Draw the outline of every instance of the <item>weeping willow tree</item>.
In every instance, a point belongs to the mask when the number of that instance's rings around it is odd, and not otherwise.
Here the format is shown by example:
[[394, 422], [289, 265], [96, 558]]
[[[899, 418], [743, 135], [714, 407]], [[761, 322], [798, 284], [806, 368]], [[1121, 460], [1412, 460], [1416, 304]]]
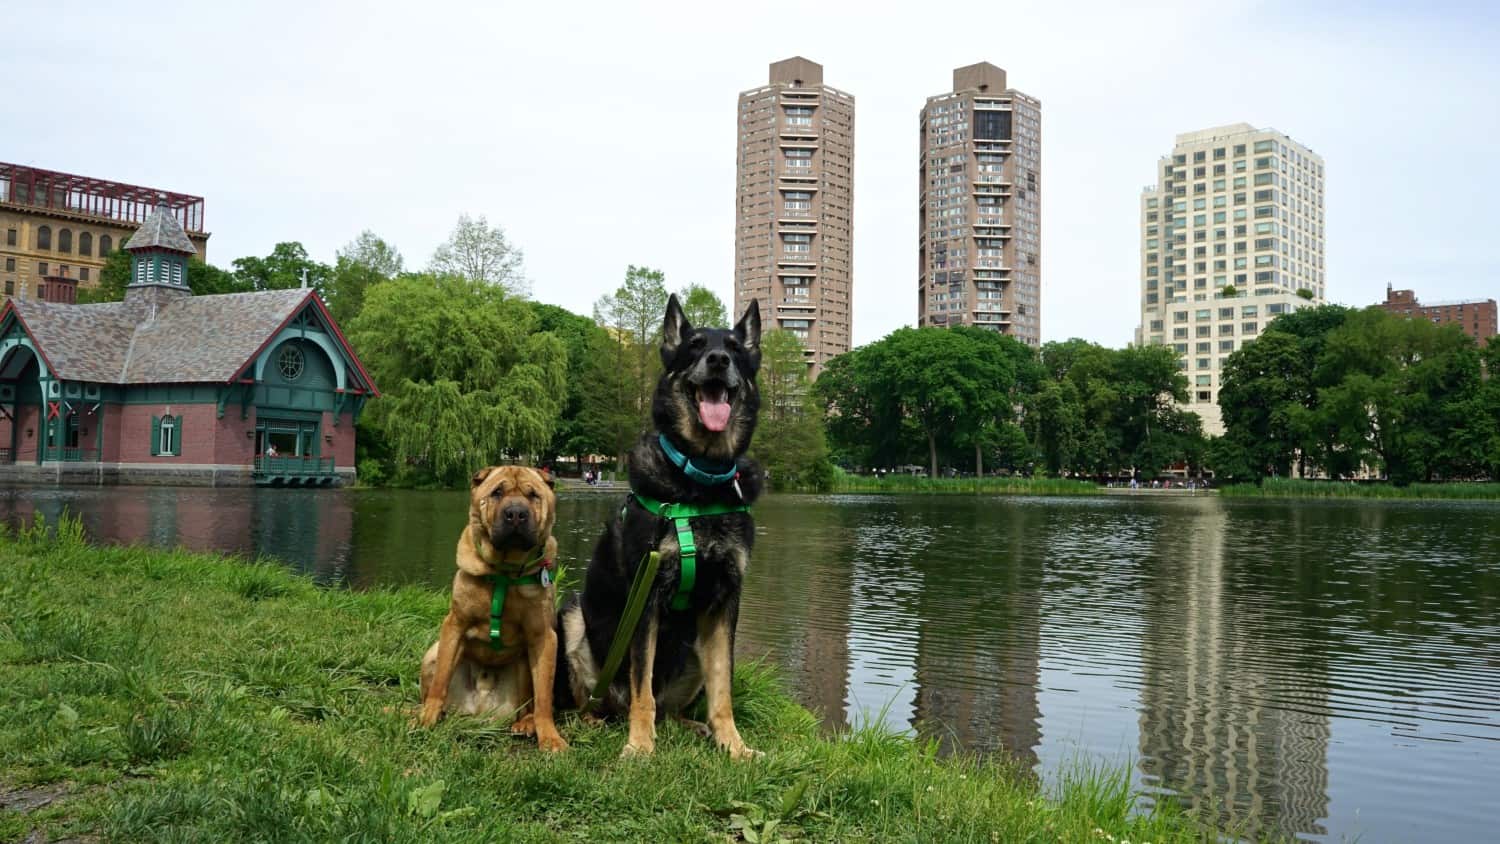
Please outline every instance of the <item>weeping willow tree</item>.
[[506, 295], [501, 289], [455, 277], [407, 276], [369, 287], [362, 310], [350, 326], [350, 339], [386, 393], [361, 423], [385, 445], [398, 476], [417, 477], [428, 474], [439, 483], [460, 486], [474, 469], [517, 455], [536, 455], [545, 449], [557, 428], [564, 401], [567, 354], [563, 343], [551, 333], [539, 332], [535, 312], [524, 300]]

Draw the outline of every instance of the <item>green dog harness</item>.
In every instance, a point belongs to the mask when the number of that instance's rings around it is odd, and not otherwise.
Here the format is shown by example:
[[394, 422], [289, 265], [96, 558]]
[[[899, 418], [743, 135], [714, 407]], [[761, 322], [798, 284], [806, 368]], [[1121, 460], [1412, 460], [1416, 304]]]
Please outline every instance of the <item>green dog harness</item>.
[[[549, 586], [551, 581], [548, 569], [551, 564], [550, 560], [542, 559], [544, 548], [538, 548], [513, 570], [523, 572], [540, 561], [540, 566], [534, 571], [528, 574], [519, 574], [514, 576], [498, 573], [480, 576], [483, 580], [492, 586], [489, 641], [492, 648], [497, 651], [504, 650], [501, 634], [501, 626], [506, 594], [511, 586], [532, 584], [544, 587]], [[483, 554], [477, 538], [474, 543], [476, 553], [483, 559]]]
[[634, 498], [643, 508], [657, 516], [672, 522], [678, 537], [681, 562], [679, 584], [671, 604], [672, 609], [680, 611], [688, 609], [691, 594], [696, 583], [696, 545], [689, 519], [694, 517], [723, 515], [733, 513], [748, 512], [750, 506], [743, 504], [721, 504], [717, 503], [699, 504], [664, 503], [638, 493], [633, 493]]
[[[696, 517], [748, 512], [749, 505], [664, 503], [639, 493], [631, 492], [639, 505], [658, 517], [670, 520], [677, 534], [681, 562], [679, 584], [671, 603], [672, 610], [681, 611], [689, 609], [691, 596], [696, 580], [696, 545], [689, 519]], [[589, 700], [584, 703], [583, 710], [587, 711], [597, 702], [603, 700], [625, 656], [659, 568], [660, 553], [651, 549], [638, 566], [628, 594], [625, 607], [605, 661]]]

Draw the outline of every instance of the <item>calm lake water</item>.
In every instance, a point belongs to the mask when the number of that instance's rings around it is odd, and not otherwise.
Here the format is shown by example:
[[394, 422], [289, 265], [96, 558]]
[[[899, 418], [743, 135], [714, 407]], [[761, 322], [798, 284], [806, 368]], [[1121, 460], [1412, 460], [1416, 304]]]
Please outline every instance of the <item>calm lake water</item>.
[[[771, 497], [756, 508], [759, 536], [744, 599], [738, 652], [777, 664], [798, 697], [834, 726], [871, 719], [940, 736], [946, 745], [1013, 754], [1047, 778], [1083, 759], [1130, 766], [1139, 786], [1152, 793], [1168, 793], [1245, 831], [1333, 841], [1490, 841], [1500, 823], [1500, 507], [1481, 503], [1387, 502], [1261, 502], [1144, 495], [1079, 499], [936, 497]], [[69, 508], [96, 539], [272, 555], [324, 581], [356, 587], [413, 582], [442, 587], [451, 582], [453, 544], [467, 516], [464, 494], [381, 491], [18, 488], [0, 491], [0, 519], [16, 521]], [[565, 496], [558, 534], [565, 562], [582, 565], [602, 523], [619, 507], [618, 495]]]

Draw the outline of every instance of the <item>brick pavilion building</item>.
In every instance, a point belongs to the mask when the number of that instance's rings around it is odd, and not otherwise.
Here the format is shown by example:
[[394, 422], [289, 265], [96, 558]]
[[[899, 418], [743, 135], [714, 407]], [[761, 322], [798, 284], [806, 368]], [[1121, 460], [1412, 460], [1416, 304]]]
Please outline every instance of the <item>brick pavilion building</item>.
[[298, 289], [194, 297], [187, 285], [187, 261], [197, 251], [176, 216], [162, 204], [123, 247], [132, 255], [132, 277], [123, 302], [74, 305], [77, 280], [57, 274], [37, 286], [39, 298], [9, 300], [0, 312], [0, 477], [51, 482], [196, 484], [201, 485], [330, 485], [354, 480], [355, 424], [367, 401], [380, 393], [314, 290]]

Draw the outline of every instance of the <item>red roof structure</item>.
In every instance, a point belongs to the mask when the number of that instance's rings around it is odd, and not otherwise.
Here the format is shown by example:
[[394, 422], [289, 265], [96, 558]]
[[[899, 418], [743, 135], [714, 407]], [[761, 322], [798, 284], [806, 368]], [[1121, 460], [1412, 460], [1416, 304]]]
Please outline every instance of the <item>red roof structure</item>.
[[54, 171], [18, 164], [0, 162], [0, 203], [47, 210], [55, 213], [99, 218], [132, 224], [142, 224], [160, 204], [165, 204], [186, 230], [198, 234], [205, 233], [203, 197]]

